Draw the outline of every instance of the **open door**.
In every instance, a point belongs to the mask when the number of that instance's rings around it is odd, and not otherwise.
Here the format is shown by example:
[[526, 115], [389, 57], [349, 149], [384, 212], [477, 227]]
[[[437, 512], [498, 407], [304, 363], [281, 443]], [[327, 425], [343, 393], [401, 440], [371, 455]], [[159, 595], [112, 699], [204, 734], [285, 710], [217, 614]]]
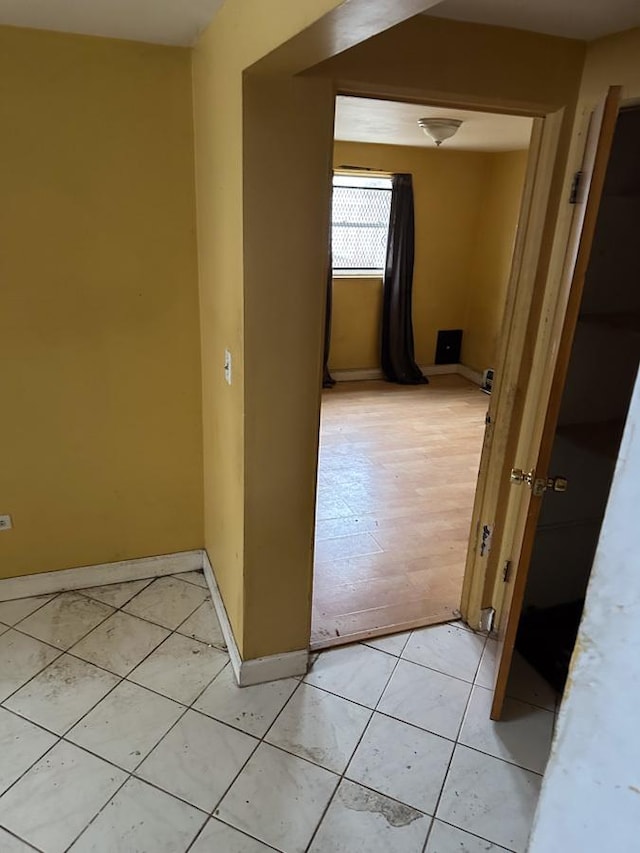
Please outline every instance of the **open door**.
[[518, 626], [520, 619], [528, 573], [543, 495], [547, 488], [563, 489], [563, 482], [553, 480], [548, 471], [580, 306], [602, 192], [619, 108], [621, 87], [611, 87], [605, 100], [592, 116], [579, 180], [573, 190], [576, 205], [566, 257], [565, 274], [571, 282], [561, 335], [557, 343], [557, 356], [535, 469], [527, 472], [514, 468], [512, 472], [512, 489], [526, 489], [526, 494], [521, 494], [520, 530], [516, 530], [512, 541], [520, 543], [519, 555], [513, 554], [514, 570], [505, 586], [505, 594], [500, 631], [497, 672], [491, 718], [497, 721], [501, 718]]

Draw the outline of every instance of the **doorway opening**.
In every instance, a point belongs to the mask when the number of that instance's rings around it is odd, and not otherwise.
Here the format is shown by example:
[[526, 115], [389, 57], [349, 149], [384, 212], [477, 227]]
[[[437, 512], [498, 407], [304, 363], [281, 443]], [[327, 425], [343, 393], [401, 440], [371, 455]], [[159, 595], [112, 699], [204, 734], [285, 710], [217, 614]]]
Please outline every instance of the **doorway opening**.
[[[532, 118], [436, 107], [340, 95], [335, 106], [332, 309], [328, 368], [337, 385], [323, 393], [320, 430], [311, 647], [318, 649], [459, 618], [467, 549], [489, 398], [481, 389], [491, 391], [491, 372], [495, 367], [525, 178]], [[396, 174], [411, 174], [415, 209], [415, 253], [412, 301], [415, 363], [429, 383], [410, 385], [386, 381], [381, 369], [380, 336], [388, 223], [380, 198]], [[445, 115], [463, 121], [459, 131], [438, 150], [417, 124], [420, 117]]]

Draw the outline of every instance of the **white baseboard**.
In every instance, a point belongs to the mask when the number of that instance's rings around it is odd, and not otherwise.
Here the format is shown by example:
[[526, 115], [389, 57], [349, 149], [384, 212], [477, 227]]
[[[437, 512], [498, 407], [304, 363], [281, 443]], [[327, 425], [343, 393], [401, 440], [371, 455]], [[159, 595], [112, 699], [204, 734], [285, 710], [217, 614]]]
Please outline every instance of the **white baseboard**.
[[216, 612], [229, 653], [233, 670], [239, 686], [248, 686], [274, 680], [303, 675], [307, 672], [309, 654], [308, 649], [248, 660], [242, 660], [206, 551], [195, 550], [171, 554], [34, 574], [0, 580], [0, 601], [36, 596], [136, 580], [203, 570]]
[[240, 680], [242, 665], [242, 661], [233, 631], [213, 571], [207, 552], [203, 550], [202, 567], [214, 608], [216, 613], [229, 654], [236, 681], [240, 684]]
[[274, 655], [243, 661], [241, 667], [238, 683], [242, 687], [293, 677], [305, 675], [308, 671], [309, 659], [309, 651], [305, 649], [282, 654]]
[[379, 380], [384, 378], [382, 371], [378, 368], [368, 368], [364, 369], [351, 369], [330, 371], [332, 378], [337, 382], [358, 381]]
[[108, 584], [175, 574], [202, 569], [202, 550], [194, 550], [170, 554], [74, 568], [15, 577], [0, 580], [0, 601], [54, 593]]
[[458, 374], [458, 364], [439, 364], [437, 365], [419, 365], [419, 368], [425, 376], [444, 375]]
[[229, 653], [232, 667], [238, 686], [243, 687], [306, 674], [308, 667], [309, 651], [305, 649], [287, 653], [246, 660], [242, 660], [236, 641], [207, 553], [203, 551], [203, 568], [214, 606]]
[[483, 385], [483, 376], [482, 372], [476, 371], [463, 364], [457, 364], [457, 373], [459, 374], [468, 380], [479, 386]]
[[[457, 363], [455, 364], [429, 365], [419, 365], [420, 370], [426, 376], [458, 374], [478, 385], [482, 385], [482, 373], [475, 371], [463, 364]], [[331, 375], [336, 382], [379, 380], [384, 378], [382, 371], [378, 368], [368, 368], [364, 369], [357, 369], [339, 370], [331, 371]]]

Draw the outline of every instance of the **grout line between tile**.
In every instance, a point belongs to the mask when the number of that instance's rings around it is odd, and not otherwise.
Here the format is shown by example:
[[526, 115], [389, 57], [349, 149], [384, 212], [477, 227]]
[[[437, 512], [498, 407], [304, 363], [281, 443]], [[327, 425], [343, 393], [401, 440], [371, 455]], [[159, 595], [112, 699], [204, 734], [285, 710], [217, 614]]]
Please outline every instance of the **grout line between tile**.
[[459, 739], [467, 714], [473, 691], [473, 685], [478, 674], [485, 648], [486, 648], [487, 638], [485, 637], [481, 654], [480, 654], [469, 693], [455, 739], [454, 747], [445, 772], [438, 796], [435, 804], [432, 822], [426, 837], [422, 853], [426, 853], [426, 851], [433, 828], [449, 773], [451, 768], [456, 749], [459, 744]]
[[[39, 670], [27, 679], [18, 687], [2, 699], [0, 703], [0, 707], [5, 707], [4, 703], [13, 696], [20, 690], [43, 672], [50, 666], [56, 662], [65, 652], [47, 643], [44, 644], [58, 652], [58, 654]], [[31, 639], [35, 639], [21, 632], [17, 632], [22, 634], [22, 636], [27, 636]], [[6, 710], [10, 710], [7, 707]]]
[[[82, 829], [73, 839], [69, 845], [64, 848], [64, 853], [68, 852], [78, 840], [88, 829], [95, 821], [98, 817], [105, 809], [108, 805], [119, 793], [130, 780], [131, 778], [135, 778], [129, 771], [123, 771], [126, 773], [126, 777], [120, 786], [111, 794], [107, 800], [97, 812], [93, 816]], [[205, 824], [207, 819], [202, 810], [198, 809], [205, 818]], [[96, 755], [88, 750], [84, 750], [92, 755]], [[109, 762], [107, 763], [113, 764], [113, 762]], [[146, 784], [150, 784], [148, 783], [144, 780]], [[117, 768], [120, 769], [122, 772], [122, 768]], [[167, 793], [163, 791], [163, 793]]]
[[335, 798], [337, 792], [345, 777], [352, 760], [368, 730], [377, 708], [397, 668], [400, 658], [396, 658], [396, 662], [386, 681], [374, 708], [369, 710], [371, 711], [369, 719], [349, 758], [343, 771], [339, 776], [338, 782], [325, 808], [305, 849], [305, 853], [308, 853], [323, 822]]
[[[114, 615], [118, 608], [114, 608], [109, 605], [103, 605], [109, 607], [110, 607], [112, 612], [108, 614], [84, 634], [72, 643], [69, 647], [64, 649], [60, 649], [60, 647], [39, 638], [31, 634], [24, 630], [20, 629], [16, 627], [15, 631], [16, 629], [21, 634], [39, 642], [41, 642], [59, 651], [63, 654], [68, 652], [72, 648], [82, 641], [86, 637], [95, 630], [103, 624], [110, 618]], [[93, 602], [97, 603], [104, 604], [102, 602]], [[69, 590], [68, 592], [73, 592], [75, 591]], [[65, 594], [64, 592], [59, 595]], [[49, 662], [53, 664], [53, 661]], [[53, 601], [54, 599], [50, 600]]]
[[[192, 707], [193, 705], [200, 697], [204, 692], [230, 664], [228, 661], [223, 668], [218, 672], [210, 680], [201, 690], [193, 700], [193, 702], [187, 705], [176, 700], [171, 700], [182, 706], [184, 709], [178, 718], [161, 737], [148, 753], [141, 759], [131, 772], [132, 775], [134, 775], [147, 758], [151, 756], [152, 754], [170, 733], [181, 721], [189, 711], [200, 714], [203, 713]], [[227, 724], [208, 715], [204, 714], [202, 715], [223, 725], [227, 725]], [[250, 737], [254, 737], [246, 732], [242, 732]], [[135, 776], [145, 782], [148, 780]], [[175, 796], [179, 799], [181, 798], [176, 795], [171, 793], [171, 796]], [[166, 698], [170, 698], [161, 694], [157, 694]], [[153, 787], [157, 787], [161, 790], [166, 790], [156, 786]], [[130, 683], [135, 684], [135, 682], [127, 682]], [[165, 791], [166, 794], [171, 792]], [[140, 687], [143, 685], [135, 685]], [[155, 693], [158, 691], [150, 691]], [[251, 754], [253, 754], [254, 749]]]
[[[215, 816], [215, 812], [219, 807], [232, 786], [241, 774], [249, 761], [261, 744], [266, 743], [265, 739], [271, 729], [284, 710], [297, 692], [303, 682], [300, 680], [295, 687], [272, 722], [261, 737], [259, 738], [255, 748], [245, 762], [217, 802], [211, 812], [211, 817]], [[272, 743], [267, 745], [277, 748]], [[299, 758], [301, 756], [294, 756]], [[287, 753], [291, 755], [293, 753]]]
[[[546, 707], [539, 705], [534, 702], [530, 702], [508, 693], [505, 696], [506, 699], [539, 711], [544, 711], [550, 714], [555, 715], [554, 711]], [[482, 691], [493, 693], [492, 688], [488, 688], [480, 684], [474, 683], [472, 688]]]
[[[62, 592], [57, 592], [59, 593], [54, 593], [31, 612], [20, 619], [12, 626], [7, 627], [14, 627], [40, 610], [45, 606], [51, 602], [56, 598], [63, 594]], [[21, 601], [26, 599], [10, 599], [7, 601]], [[31, 596], [27, 598], [37, 598], [40, 596]], [[7, 602], [1, 602], [4, 603], [9, 603]]]
[[[210, 813], [174, 794], [169, 792], [152, 782], [137, 775], [136, 772], [144, 761], [153, 752], [169, 733], [184, 717], [191, 707], [179, 702], [175, 702], [183, 708], [182, 712], [172, 725], [167, 730], [152, 748], [151, 750], [141, 757], [140, 761], [130, 770], [121, 767], [111, 760], [71, 741], [67, 741], [65, 737], [61, 739], [107, 762], [121, 771], [127, 774], [123, 782], [85, 826], [66, 849], [67, 851], [72, 846], [89, 827], [115, 797], [128, 781], [133, 778], [145, 784], [147, 784], [159, 791], [180, 801], [202, 813], [205, 817], [203, 824], [198, 831], [195, 837], [200, 833], [208, 821]], [[152, 654], [160, 646], [156, 646], [153, 650], [148, 653], [137, 665], [138, 666]], [[109, 693], [116, 689], [122, 682], [127, 680], [126, 677], [121, 677], [120, 681], [115, 685]], [[202, 693], [222, 671], [221, 669], [203, 689]], [[172, 631], [162, 642], [168, 639], [176, 631]], [[94, 709], [100, 703], [98, 702], [87, 713]], [[161, 694], [157, 694], [166, 699], [169, 698]], [[100, 701], [105, 698], [110, 694], [106, 694]], [[82, 717], [74, 726], [81, 722]], [[147, 690], [140, 685], [134, 685]], [[195, 701], [202, 694], [198, 694]], [[224, 668], [230, 664], [226, 664]], [[127, 682], [133, 684], [135, 682]], [[155, 693], [157, 691], [149, 691]]]
[[[185, 851], [185, 853], [189, 853], [207, 826], [210, 820], [214, 820], [250, 839], [264, 846], [270, 851], [274, 851], [274, 853], [283, 853], [283, 851], [270, 845], [247, 832], [236, 827], [222, 819], [222, 818], [211, 816], [197, 834]], [[221, 853], [232, 853], [232, 851], [221, 851]]]
[[195, 612], [210, 596], [208, 589], [203, 588], [184, 580], [180, 578], [175, 579], [192, 587], [204, 590], [205, 596], [174, 629], [159, 622], [156, 622], [151, 619], [134, 613], [124, 609], [128, 605], [144, 592], [148, 590], [152, 584], [164, 577], [170, 578], [174, 576], [161, 576], [152, 580], [152, 583], [140, 590], [130, 599], [121, 606], [115, 609], [120, 610], [130, 616], [134, 616], [152, 624], [162, 627], [175, 633]]
[[[170, 701], [172, 701], [184, 708], [183, 712], [178, 719], [171, 727], [172, 729], [191, 707], [191, 705], [185, 705], [184, 703], [171, 699], [163, 694], [149, 688], [138, 685], [133, 682], [129, 682], [126, 676], [121, 675], [91, 662], [78, 657], [77, 655], [70, 655], [75, 658], [91, 665], [95, 666], [103, 671], [115, 676], [118, 680], [99, 700], [92, 705], [70, 726], [66, 729], [62, 735], [51, 730], [41, 723], [37, 723], [29, 718], [5, 706], [4, 702], [33, 680], [35, 678], [50, 666], [60, 659], [65, 654], [70, 654], [70, 652], [61, 651], [59, 655], [53, 659], [35, 675], [28, 679], [18, 688], [6, 697], [0, 705], [4, 710], [41, 728], [48, 732], [57, 738], [57, 741], [27, 768], [2, 794], [2, 796], [28, 773], [30, 769], [61, 741], [64, 741], [93, 755], [103, 760], [131, 776], [144, 760], [147, 756], [145, 755], [132, 771], [126, 770], [103, 756], [93, 752], [85, 747], [77, 744], [66, 737], [73, 728], [77, 725], [89, 714], [119, 686], [125, 681], [142, 689], [146, 690]], [[145, 661], [149, 657], [176, 631], [170, 631], [170, 633], [156, 646], [144, 656], [128, 674], [130, 674], [134, 669]], [[213, 681], [229, 664], [228, 662], [207, 684], [193, 701], [195, 702]], [[169, 729], [162, 737], [158, 743], [163, 740], [171, 729]], [[156, 744], [153, 748], [147, 755], [148, 755], [155, 749], [158, 744]], [[56, 646], [50, 646], [57, 651], [60, 651]], [[108, 619], [113, 614], [111, 614], [106, 618]], [[22, 632], [24, 636], [31, 636], [25, 634]], [[47, 645], [51, 644], [45, 643]]]
[[[108, 804], [117, 794], [127, 782], [131, 778], [135, 778], [173, 797], [187, 804], [201, 812], [207, 816], [203, 825], [205, 825], [211, 814], [206, 812], [190, 803], [181, 799], [181, 798], [169, 793], [163, 789], [146, 780], [140, 779], [140, 777], [134, 775], [137, 770], [143, 762], [167, 735], [180, 721], [191, 708], [192, 705], [208, 687], [229, 664], [229, 661], [223, 668], [207, 683], [189, 706], [175, 700], [169, 700], [175, 702], [183, 708], [183, 711], [175, 722], [163, 735], [150, 751], [144, 756], [141, 759], [131, 771], [121, 767], [109, 759], [103, 756], [93, 752], [85, 747], [75, 743], [71, 740], [67, 740], [66, 735], [102, 702], [110, 694], [123, 682], [128, 680], [126, 676], [122, 676], [96, 664], [92, 664], [102, 670], [116, 676], [118, 680], [109, 691], [108, 691], [95, 703], [76, 721], [67, 729], [65, 731], [63, 735], [59, 735], [57, 732], [53, 732], [49, 729], [39, 723], [36, 723], [28, 718], [5, 707], [4, 710], [14, 714], [14, 715], [26, 720], [31, 723], [40, 727], [49, 732], [56, 737], [56, 741], [25, 770], [21, 773], [19, 777], [12, 782], [2, 794], [2, 796], [21, 780], [33, 767], [36, 764], [46, 755], [63, 741], [94, 756], [111, 765], [120, 771], [125, 773], [126, 776], [122, 784], [112, 794], [107, 801], [101, 808], [82, 829], [79, 834], [75, 836], [71, 843], [66, 849], [67, 851], [87, 829]], [[62, 657], [65, 653], [69, 655], [69, 651], [61, 650], [57, 647], [45, 642], [45, 641], [38, 640], [39, 642], [43, 642], [60, 653], [45, 666], [30, 678], [25, 681], [24, 683], [3, 700], [3, 703], [26, 685], [38, 675]], [[171, 632], [156, 646], [143, 657], [130, 672], [140, 665], [162, 645], [172, 634], [177, 633], [177, 629], [167, 629], [166, 626], [160, 626]], [[113, 608], [113, 612], [108, 615], [97, 625], [93, 626], [93, 628], [80, 638], [73, 644], [74, 646], [82, 640], [86, 636], [102, 624], [116, 612], [123, 608]], [[189, 618], [196, 609], [201, 606], [202, 602], [177, 626], [179, 627]], [[149, 691], [166, 699], [170, 698], [153, 690]], [[71, 656], [86, 663], [92, 663], [74, 655]], [[54, 597], [43, 603], [42, 607], [54, 600], [57, 596]], [[18, 631], [24, 636], [28, 636], [32, 639], [37, 639], [39, 638], [34, 638], [22, 631]], [[149, 688], [144, 687], [141, 685], [134, 685], [143, 689], [149, 690]], [[147, 589], [155, 579], [152, 579], [150, 583], [143, 588]], [[158, 624], [142, 619], [152, 624]], [[194, 639], [196, 638], [191, 638], [187, 637], [187, 639]], [[129, 682], [127, 683], [136, 684], [133, 682]], [[188, 583], [186, 580], [182, 582]], [[139, 619], [143, 617], [135, 617]], [[198, 833], [202, 830], [202, 826]], [[41, 609], [40, 607], [35, 610]], [[95, 599], [89, 599], [93, 601]], [[203, 642], [198, 640], [197, 642]], [[242, 768], [244, 770], [244, 764]], [[194, 586], [198, 585], [192, 584]], [[143, 590], [138, 591], [142, 592]]]
[[[0, 706], [4, 706], [5, 702], [45, 670], [59, 659], [62, 655], [67, 654], [79, 660], [94, 666], [119, 678], [125, 679], [166, 641], [174, 634], [178, 634], [183, 638], [197, 642], [222, 652], [228, 655], [228, 650], [192, 636], [180, 633], [179, 629], [201, 605], [198, 605], [175, 629], [171, 629], [164, 625], [161, 625], [139, 616], [129, 613], [121, 608], [113, 608], [113, 612], [111, 613], [76, 641], [67, 650], [60, 650], [60, 648], [27, 633], [17, 628], [11, 628], [8, 630], [15, 630], [22, 635], [42, 643], [60, 653], [36, 673], [24, 682], [15, 690], [9, 694], [0, 702]], [[129, 616], [131, 616], [156, 627], [161, 627], [170, 633], [165, 637], [124, 676], [99, 664], [81, 657], [76, 653], [72, 652], [74, 648], [91, 633], [105, 623], [109, 619], [117, 612], [122, 612]], [[166, 698], [171, 698], [150, 688], [146, 688]], [[193, 583], [192, 586], [198, 586]], [[46, 602], [43, 606], [50, 602]]]
[[[149, 583], [147, 584], [128, 600], [117, 606], [107, 604], [107, 606], [112, 607], [115, 612], [122, 612], [129, 616], [136, 618], [153, 625], [161, 627], [172, 632], [179, 632], [179, 629], [210, 596], [208, 591], [198, 585], [172, 575], [164, 575], [149, 579]], [[156, 622], [146, 617], [128, 611], [123, 609], [128, 605], [136, 598], [144, 592], [156, 581], [164, 578], [173, 578], [187, 584], [189, 586], [201, 589], [205, 592], [205, 597], [179, 624], [176, 628], [172, 628], [159, 622]], [[86, 590], [72, 590], [82, 595], [92, 601], [103, 604], [105, 603], [86, 594]], [[92, 630], [100, 626], [96, 625]], [[113, 613], [109, 615], [115, 615]], [[75, 642], [81, 642], [79, 640]]]
[[31, 850], [37, 851], [37, 853], [45, 853], [42, 849], [37, 847], [20, 836], [12, 830], [8, 829], [5, 825], [0, 825], [0, 828], [9, 835], [13, 837], [25, 845]]
[[[47, 750], [30, 764], [25, 771], [18, 776], [2, 793], [0, 796], [0, 800], [30, 771], [33, 767], [47, 755], [62, 741], [62, 737], [55, 735], [57, 739]], [[6, 827], [2, 826], [3, 830]], [[4, 709], [8, 711], [10, 709]], [[20, 716], [17, 713], [16, 716]]]
[[486, 752], [478, 748], [461, 742], [457, 739], [456, 746], [460, 746], [493, 759], [517, 768], [524, 771], [543, 778], [544, 774], [530, 769], [530, 768], [518, 764], [505, 758], [497, 756], [491, 753]]
[[[200, 807], [195, 805], [172, 792], [170, 792], [151, 781], [138, 775], [137, 772], [142, 764], [155, 750], [166, 737], [167, 737], [171, 730], [175, 728], [189, 711], [191, 710], [195, 713], [202, 713], [192, 707], [192, 706], [202, 694], [213, 682], [229, 664], [229, 662], [206, 684], [194, 699], [190, 706], [175, 700], [171, 700], [182, 706], [183, 710], [177, 719], [161, 737], [148, 753], [141, 757], [140, 761], [135, 766], [132, 770], [128, 770], [116, 764], [114, 761], [96, 753], [84, 746], [80, 746], [72, 741], [67, 741], [65, 737], [61, 738], [61, 739], [79, 748], [112, 765], [122, 772], [126, 773], [127, 777], [122, 784], [112, 795], [106, 803], [102, 807], [92, 818], [75, 838], [69, 846], [72, 846], [78, 839], [94, 821], [98, 816], [117, 794], [126, 783], [132, 778], [150, 786], [163, 793], [197, 810], [206, 816], [205, 821], [189, 846], [193, 843], [208, 821], [211, 816], [212, 812], [208, 812]], [[166, 699], [170, 698], [158, 693], [158, 692], [142, 686], [143, 685], [135, 685], [158, 695]], [[160, 646], [156, 646], [151, 652], [141, 660], [139, 665], [151, 655]], [[125, 675], [114, 687], [113, 690], [124, 681], [128, 681]], [[177, 632], [173, 631], [162, 642], [168, 640], [171, 635]], [[89, 710], [93, 710], [100, 703], [98, 702]], [[228, 725], [221, 721], [217, 720], [215, 721], [223, 725]], [[243, 771], [246, 761], [239, 772], [239, 773]], [[251, 753], [252, 756], [258, 744]], [[127, 683], [135, 684], [135, 682], [129, 682]], [[233, 781], [237, 778], [236, 774]], [[109, 694], [105, 694], [104, 698]], [[78, 724], [75, 722], [74, 726]], [[208, 717], [212, 719], [216, 718]]]
[[[255, 747], [218, 800], [214, 807], [208, 812], [172, 793], [166, 791], [159, 786], [137, 775], [137, 772], [142, 763], [153, 753], [172, 730], [183, 718], [189, 709], [197, 713], [214, 720], [220, 724], [225, 725], [234, 730], [239, 731], [250, 737], [254, 736], [228, 723], [210, 715], [193, 707], [200, 697], [230, 664], [227, 662], [218, 673], [210, 679], [193, 700], [189, 704], [168, 697], [156, 690], [140, 685], [135, 685], [143, 689], [145, 689], [152, 693], [175, 702], [183, 708], [182, 712], [178, 718], [162, 736], [148, 753], [140, 759], [140, 760], [131, 771], [126, 770], [105, 757], [92, 752], [91, 750], [67, 740], [66, 736], [71, 730], [75, 726], [90, 713], [112, 692], [124, 681], [135, 684], [135, 682], [129, 681], [128, 676], [161, 646], [165, 642], [174, 634], [178, 634], [182, 637], [202, 643], [210, 647], [216, 648], [221, 651], [226, 651], [212, 644], [205, 642], [194, 637], [180, 633], [179, 629], [204, 602], [200, 602], [179, 624], [176, 628], [170, 629], [163, 625], [159, 625], [169, 631], [169, 634], [156, 646], [135, 665], [127, 675], [122, 676], [107, 669], [77, 656], [70, 650], [60, 650], [59, 648], [37, 638], [33, 638], [28, 634], [17, 627], [20, 623], [16, 623], [16, 626], [9, 626], [10, 628], [17, 631], [22, 634], [45, 644], [60, 653], [44, 667], [28, 679], [14, 691], [3, 700], [2, 706], [4, 707], [4, 702], [25, 686], [50, 666], [54, 664], [63, 654], [67, 654], [92, 665], [117, 677], [119, 679], [110, 690], [101, 697], [99, 701], [95, 703], [75, 722], [68, 728], [62, 736], [55, 732], [51, 732], [57, 739], [48, 750], [31, 764], [6, 790], [8, 791], [24, 777], [32, 768], [38, 762], [62, 741], [73, 744], [73, 746], [93, 755], [120, 770], [125, 772], [126, 777], [121, 786], [110, 796], [108, 800], [102, 807], [85, 826], [78, 835], [74, 838], [69, 847], [76, 842], [78, 838], [82, 835], [104, 809], [109, 802], [113, 799], [125, 784], [132, 778], [138, 779], [142, 782], [188, 805], [207, 816], [203, 825], [189, 845], [187, 849], [191, 848], [204, 829], [210, 818], [215, 817], [215, 811], [220, 805], [230, 789], [244, 770], [247, 764], [261, 743], [267, 743], [266, 738], [280, 716], [296, 694], [302, 683], [305, 683], [303, 679], [299, 680], [296, 686], [274, 719], [265, 732], [260, 738], [256, 738], [256, 743]], [[354, 748], [343, 772], [339, 774], [324, 768], [328, 772], [332, 772], [338, 779], [335, 789], [327, 804], [306, 848], [306, 852], [309, 850], [328, 811], [343, 780], [348, 779], [347, 772], [353, 757], [370, 726], [373, 718], [376, 713], [395, 719], [392, 715], [386, 714], [378, 710], [379, 704], [401, 660], [407, 660], [401, 657], [408, 642], [412, 632], [409, 632], [409, 636], [406, 640], [402, 650], [398, 655], [381, 649], [376, 650], [395, 658], [395, 664], [373, 709], [360, 703], [339, 695], [331, 691], [317, 685], [311, 685], [314, 687], [325, 692], [366, 709], [369, 713], [369, 718], [363, 731]], [[443, 674], [462, 682], [471, 685], [471, 689], [465, 707], [461, 722], [456, 735], [455, 740], [449, 738], [445, 738], [441, 735], [436, 735], [454, 743], [454, 749], [445, 774], [435, 806], [433, 816], [425, 812], [421, 812], [432, 819], [431, 820], [423, 849], [426, 850], [433, 827], [436, 814], [438, 810], [447, 778], [449, 774], [452, 761], [456, 746], [460, 744], [459, 738], [467, 715], [470, 701], [473, 691], [473, 687], [477, 686], [476, 681], [482, 659], [481, 653], [472, 682], [451, 675], [413, 661], [408, 661], [422, 667]], [[104, 619], [79, 639], [74, 644], [78, 643], [94, 630], [95, 630], [119, 610], [122, 610], [124, 606], [134, 599], [137, 596], [133, 596], [129, 601], [125, 602], [122, 607], [113, 608], [111, 613], [107, 615]], [[306, 761], [316, 767], [322, 766], [302, 756], [293, 754], [287, 750], [273, 744], [268, 744], [273, 748], [277, 749], [295, 758]], [[467, 747], [470, 749], [493, 758], [497, 760], [501, 760], [539, 776], [543, 775], [522, 767], [506, 760], [498, 758], [473, 747]], [[47, 731], [52, 731], [39, 723], [37, 723], [8, 708], [4, 708], [9, 712], [34, 724]], [[129, 611], [122, 611], [130, 615], [154, 625], [160, 624], [128, 612]], [[32, 613], [34, 613], [55, 599], [61, 593], [50, 598]], [[423, 731], [430, 731], [421, 727], [402, 721], [416, 729]], [[153, 579], [145, 587], [136, 594], [137, 595], [147, 589], [155, 579]], [[484, 636], [483, 654], [486, 647], [488, 637]], [[375, 792], [375, 789], [363, 785], [362, 787]], [[530, 705], [539, 709], [539, 707], [526, 702], [522, 704]], [[249, 833], [243, 832], [248, 837], [253, 838]], [[231, 827], [237, 831], [242, 833], [237, 827]], [[185, 584], [190, 582], [180, 578]], [[366, 643], [361, 641], [359, 645], [366, 645]], [[265, 843], [260, 839], [255, 839], [261, 843]], [[191, 586], [199, 587], [198, 583]], [[84, 596], [92, 600], [99, 600]], [[549, 709], [542, 708], [550, 713]], [[32, 614], [28, 614], [25, 619]], [[483, 840], [490, 841], [488, 838]], [[474, 836], [480, 838], [482, 836]], [[82, 594], [82, 591], [77, 591]]]
[[[149, 587], [158, 578], [156, 577], [141, 579], [148, 581], [145, 585], [115, 609], [120, 610], [141, 592]], [[111, 584], [103, 584], [76, 590], [80, 594], [88, 598], [93, 601], [96, 601], [100, 603], [105, 603], [101, 599], [93, 597], [89, 592], [89, 590], [97, 588], [102, 588], [106, 586], [111, 586]], [[120, 582], [121, 584], [134, 583], [139, 582], [135, 580], [133, 581], [126, 581]], [[108, 605], [112, 607], [116, 605]]]
[[474, 686], [474, 680], [465, 679], [455, 675], [446, 672], [442, 670], [431, 667], [425, 664], [402, 657], [400, 658], [403, 662], [412, 664], [448, 677], [469, 685]]
[[495, 845], [500, 847], [507, 853], [517, 853], [510, 848], [505, 848], [497, 842], [491, 840], [465, 829], [440, 818], [434, 818], [434, 823], [436, 819], [440, 822], [452, 828], [466, 833], [471, 836], [491, 845]]

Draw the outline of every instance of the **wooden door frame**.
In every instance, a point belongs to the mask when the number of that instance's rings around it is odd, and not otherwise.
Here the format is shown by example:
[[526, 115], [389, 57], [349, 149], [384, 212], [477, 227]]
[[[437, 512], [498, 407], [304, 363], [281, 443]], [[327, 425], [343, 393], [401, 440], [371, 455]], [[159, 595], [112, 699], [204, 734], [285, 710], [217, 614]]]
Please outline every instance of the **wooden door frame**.
[[546, 220], [548, 202], [564, 113], [563, 108], [534, 120], [517, 233], [496, 362], [496, 380], [490, 401], [473, 511], [460, 610], [464, 620], [475, 629], [482, 628], [482, 610], [487, 606], [497, 610], [491, 591], [498, 575], [500, 547], [504, 532], [508, 480], [519, 432], [527, 388], [535, 373], [526, 369], [537, 330], [531, 329], [532, 319], [537, 327], [539, 319], [532, 317], [532, 307], [539, 271], [539, 257]]
[[473, 110], [530, 117], [533, 122], [512, 263], [496, 363], [496, 379], [489, 406], [490, 423], [485, 435], [476, 491], [460, 607], [462, 618], [473, 628], [481, 628], [481, 612], [492, 589], [497, 564], [498, 546], [482, 553], [480, 532], [485, 519], [494, 519], [490, 523], [495, 529], [506, 504], [502, 473], [511, 467], [521, 421], [523, 404], [528, 384], [528, 371], [523, 369], [523, 361], [530, 356], [531, 344], [530, 330], [531, 308], [539, 277], [539, 256], [548, 213], [548, 206], [565, 114], [565, 107], [473, 98], [443, 98], [441, 93], [399, 89], [337, 81], [335, 94], [397, 101], [464, 110]]

